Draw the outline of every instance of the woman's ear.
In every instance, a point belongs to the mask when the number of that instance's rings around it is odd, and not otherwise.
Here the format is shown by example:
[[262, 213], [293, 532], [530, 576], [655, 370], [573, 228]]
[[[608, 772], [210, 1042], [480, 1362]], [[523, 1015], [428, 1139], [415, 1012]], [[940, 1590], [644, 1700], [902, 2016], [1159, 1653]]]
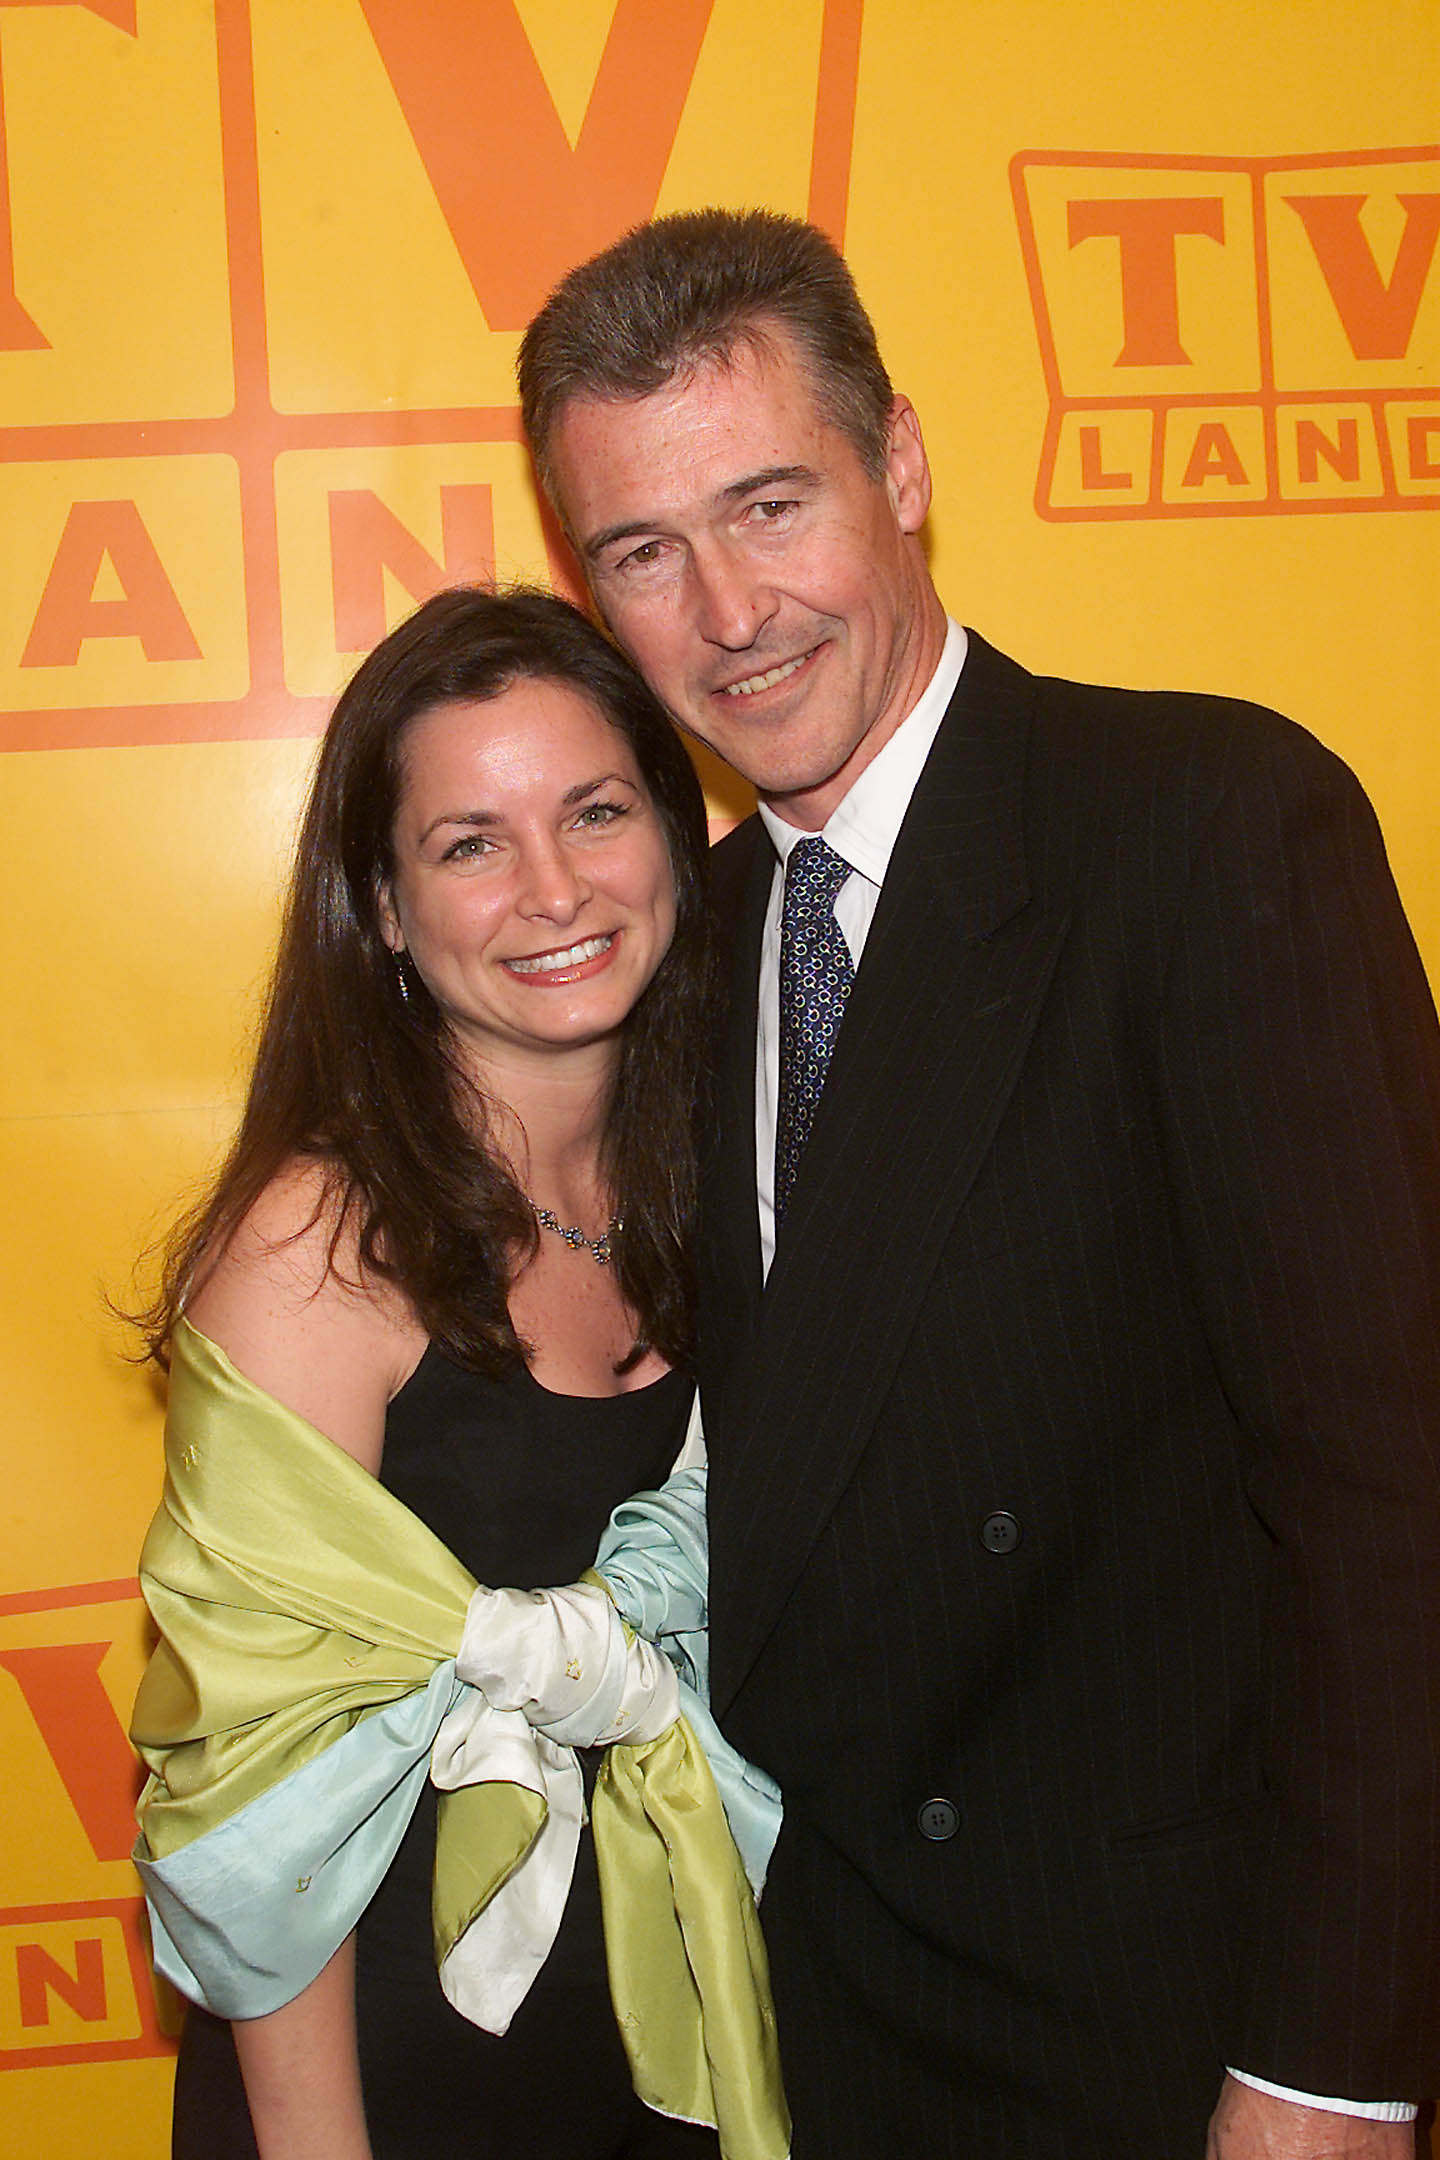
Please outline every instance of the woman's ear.
[[405, 937], [394, 903], [391, 881], [387, 878], [380, 881], [376, 894], [377, 913], [381, 937], [388, 949], [398, 955], [405, 951]]

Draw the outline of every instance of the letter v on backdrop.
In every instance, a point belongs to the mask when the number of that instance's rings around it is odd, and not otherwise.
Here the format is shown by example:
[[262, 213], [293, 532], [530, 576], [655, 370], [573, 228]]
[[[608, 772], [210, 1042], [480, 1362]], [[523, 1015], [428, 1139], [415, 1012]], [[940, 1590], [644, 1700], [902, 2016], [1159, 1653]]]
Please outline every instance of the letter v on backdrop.
[[[755, 98], [754, 13], [744, 0], [432, 0], [215, 0], [212, 13], [93, 0], [77, 89], [66, 80], [76, 7], [2, 0], [34, 9], [25, 42], [0, 52], [0, 85], [27, 123], [4, 139], [0, 311], [0, 516], [20, 540], [0, 604], [0, 745], [25, 748], [310, 733], [364, 645], [440, 582], [469, 575], [553, 575], [561, 568], [534, 502], [515, 409], [514, 348], [528, 314], [568, 266], [649, 215], [714, 200], [761, 201], [816, 218], [842, 238], [862, 0], [795, 0], [767, 26], [764, 78], [785, 88], [786, 126], [735, 127]], [[185, 243], [204, 301], [186, 330], [126, 306], [155, 238], [136, 221], [119, 239], [79, 202], [63, 215], [43, 165], [44, 143], [69, 135], [85, 143], [87, 200], [114, 196], [162, 143], [183, 139], [193, 167], [170, 176], [175, 201], [207, 207]], [[84, 356], [100, 319], [125, 364], [98, 375]], [[188, 127], [156, 132], [161, 91]], [[42, 218], [49, 283], [32, 278]], [[172, 379], [176, 352], [195, 354], [185, 381]]]

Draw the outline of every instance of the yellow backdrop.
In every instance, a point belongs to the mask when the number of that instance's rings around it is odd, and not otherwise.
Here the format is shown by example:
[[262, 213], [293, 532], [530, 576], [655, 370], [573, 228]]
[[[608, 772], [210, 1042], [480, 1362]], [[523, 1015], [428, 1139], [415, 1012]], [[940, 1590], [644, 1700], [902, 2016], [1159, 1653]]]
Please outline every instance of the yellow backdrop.
[[436, 583], [490, 569], [566, 575], [529, 487], [510, 378], [517, 332], [555, 274], [641, 216], [715, 200], [809, 212], [845, 241], [897, 379], [922, 413], [937, 479], [933, 566], [950, 607], [1034, 668], [1243, 693], [1288, 709], [1354, 763], [1375, 798], [1431, 972], [1440, 972], [1435, 569], [1440, 507], [1440, 19], [1429, 0], [1090, 0], [531, 0], [0, 0], [0, 810], [11, 1049], [0, 1084], [8, 1450], [0, 1513], [0, 1746], [8, 1785], [0, 1915], [0, 2133], [12, 2151], [156, 2160], [166, 2150], [169, 2050], [145, 1970], [128, 1849], [133, 1779], [121, 1731], [144, 1648], [132, 1570], [158, 1482], [158, 1402], [101, 1305], [227, 1131], [313, 733], [357, 654]]

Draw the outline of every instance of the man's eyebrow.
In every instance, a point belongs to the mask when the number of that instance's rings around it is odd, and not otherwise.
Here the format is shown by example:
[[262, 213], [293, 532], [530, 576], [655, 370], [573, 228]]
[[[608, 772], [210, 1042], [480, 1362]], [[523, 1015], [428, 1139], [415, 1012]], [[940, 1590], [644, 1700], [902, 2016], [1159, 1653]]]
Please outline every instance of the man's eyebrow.
[[773, 488], [794, 485], [809, 486], [818, 484], [821, 476], [812, 468], [804, 465], [776, 466], [764, 468], [728, 484], [722, 492], [721, 500], [732, 501]]
[[[821, 477], [814, 469], [804, 465], [775, 465], [740, 477], [723, 488], [715, 500], [726, 505], [767, 489], [792, 485], [813, 486], [818, 484]], [[588, 560], [595, 560], [621, 541], [650, 536], [663, 529], [664, 520], [632, 519], [605, 528], [583, 543], [582, 553]]]
[[632, 520], [608, 527], [584, 542], [582, 552], [587, 559], [593, 560], [620, 541], [654, 533], [656, 529], [656, 521]]

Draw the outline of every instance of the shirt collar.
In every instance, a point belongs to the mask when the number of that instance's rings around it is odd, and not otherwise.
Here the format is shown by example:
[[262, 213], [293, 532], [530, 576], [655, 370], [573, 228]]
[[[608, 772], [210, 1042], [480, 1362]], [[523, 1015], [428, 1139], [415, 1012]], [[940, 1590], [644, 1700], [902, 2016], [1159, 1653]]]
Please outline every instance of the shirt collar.
[[[857, 778], [823, 828], [822, 837], [856, 871], [876, 886], [882, 885], [900, 828], [963, 667], [967, 648], [966, 632], [958, 623], [947, 618], [947, 634], [937, 668], [920, 697], [895, 732]], [[758, 811], [783, 866], [793, 846], [806, 835], [761, 803]]]

